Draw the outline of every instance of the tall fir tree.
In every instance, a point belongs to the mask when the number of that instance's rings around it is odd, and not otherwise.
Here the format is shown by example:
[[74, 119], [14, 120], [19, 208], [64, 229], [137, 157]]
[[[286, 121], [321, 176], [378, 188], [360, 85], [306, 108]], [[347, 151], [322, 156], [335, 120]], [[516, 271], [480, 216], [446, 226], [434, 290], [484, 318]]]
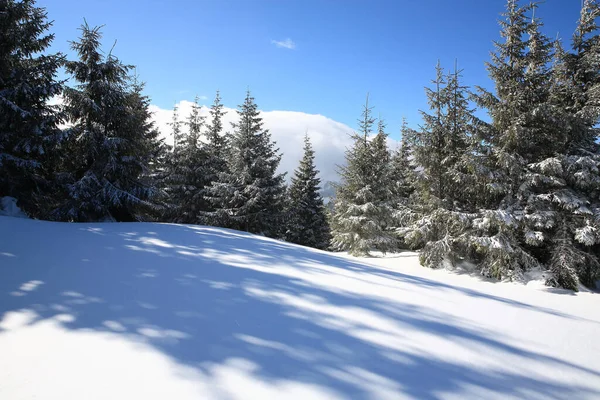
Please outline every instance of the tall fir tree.
[[396, 203], [406, 204], [410, 195], [414, 192], [415, 178], [415, 169], [412, 161], [412, 149], [416, 132], [408, 127], [407, 121], [403, 119], [401, 131], [401, 139], [400, 144], [391, 156], [391, 178], [393, 182], [393, 192]]
[[72, 221], [102, 221], [106, 220], [127, 221], [137, 220], [136, 211], [139, 207], [150, 205], [150, 200], [155, 192], [153, 188], [144, 185], [141, 179], [147, 165], [141, 154], [140, 146], [144, 143], [145, 128], [139, 118], [131, 109], [130, 79], [128, 75], [130, 67], [123, 64], [111, 53], [103, 57], [100, 48], [101, 31], [99, 27], [91, 28], [86, 23], [81, 28], [80, 40], [71, 43], [71, 47], [79, 55], [79, 60], [65, 62], [66, 70], [79, 84], [75, 87], [65, 87], [65, 110], [72, 125], [70, 140], [63, 149], [71, 155], [63, 161], [62, 180], [65, 185], [65, 199], [60, 198], [53, 214], [56, 219]]
[[[207, 127], [206, 136], [206, 143], [205, 147], [207, 159], [206, 163], [205, 178], [208, 186], [219, 179], [219, 174], [227, 171], [227, 160], [229, 148], [229, 140], [228, 136], [223, 130], [223, 124], [222, 120], [225, 114], [224, 107], [221, 101], [220, 93], [217, 91], [215, 99], [209, 111], [210, 117], [210, 122]], [[215, 210], [210, 208], [210, 202], [207, 211], [211, 212]]]
[[422, 248], [420, 258], [423, 265], [435, 268], [441, 267], [446, 261], [456, 262], [456, 252], [463, 244], [462, 232], [469, 217], [472, 191], [463, 186], [466, 182], [473, 183], [473, 174], [464, 162], [465, 155], [470, 154], [469, 139], [474, 133], [474, 115], [468, 104], [468, 90], [460, 82], [460, 72], [456, 67], [454, 72], [446, 76], [438, 62], [436, 69], [436, 78], [433, 82], [435, 89], [426, 89], [432, 114], [422, 112], [425, 125], [411, 136], [413, 161], [419, 170], [415, 175], [415, 190], [407, 206], [400, 207], [397, 217], [400, 226], [397, 230], [405, 244], [411, 248]]
[[144, 92], [145, 84], [139, 81], [135, 75], [127, 95], [128, 109], [128, 119], [125, 123], [131, 131], [129, 135], [131, 141], [135, 142], [136, 150], [135, 155], [138, 159], [140, 173], [139, 178], [141, 184], [152, 191], [150, 200], [139, 204], [134, 209], [132, 214], [136, 220], [143, 221], [159, 220], [165, 208], [166, 202], [166, 194], [161, 188], [160, 176], [164, 172], [169, 146], [165, 143], [165, 139], [160, 137], [160, 133], [153, 120], [153, 116], [150, 110], [151, 99]]
[[37, 7], [35, 0], [0, 0], [0, 197], [9, 196], [17, 198], [19, 206], [32, 216], [39, 216], [47, 201], [47, 192], [53, 184], [50, 164], [55, 153], [53, 149], [61, 136], [58, 126], [62, 118], [56, 107], [48, 105], [52, 97], [61, 94], [62, 82], [57, 81], [57, 71], [64, 61], [62, 54], [42, 54], [50, 45], [55, 35], [47, 33], [50, 26], [45, 9]]
[[347, 251], [354, 255], [369, 255], [371, 251], [389, 252], [397, 248], [397, 242], [393, 234], [388, 228], [391, 221], [392, 209], [392, 184], [390, 171], [389, 154], [386, 144], [386, 136], [383, 124], [379, 125], [379, 131], [372, 143], [368, 138], [372, 132], [376, 121], [372, 116], [372, 109], [369, 105], [368, 97], [359, 122], [359, 132], [353, 134], [354, 146], [346, 151], [346, 165], [340, 168], [342, 182], [337, 187], [333, 214], [331, 218], [332, 240], [332, 245], [336, 250]]
[[482, 275], [497, 278], [517, 278], [526, 270], [540, 265], [523, 244], [521, 232], [523, 208], [517, 193], [522, 182], [527, 163], [535, 156], [536, 147], [547, 139], [544, 135], [536, 136], [536, 127], [528, 121], [537, 114], [533, 111], [543, 100], [543, 80], [537, 75], [542, 70], [535, 72], [529, 69], [532, 62], [529, 45], [533, 43], [524, 38], [533, 26], [529, 14], [535, 4], [520, 7], [517, 0], [508, 0], [504, 19], [500, 21], [502, 42], [495, 42], [496, 51], [492, 55], [492, 61], [486, 64], [491, 78], [495, 84], [495, 93], [481, 88], [476, 98], [479, 105], [488, 111], [492, 122], [480, 131], [479, 143], [474, 144], [472, 154], [479, 156], [480, 165], [470, 164], [474, 169], [489, 175], [478, 181], [485, 184], [484, 196], [479, 199], [482, 211], [475, 213], [462, 228], [463, 247], [460, 255], [478, 264]]
[[232, 124], [234, 131], [231, 138], [226, 171], [219, 173], [218, 179], [209, 187], [207, 196], [215, 211], [209, 213], [208, 217], [211, 224], [273, 237], [283, 236], [282, 225], [285, 189], [284, 182], [284, 174], [276, 173], [281, 158], [268, 130], [263, 127], [263, 122], [254, 99], [248, 90], [244, 103], [237, 110], [239, 119], [237, 123]]
[[[600, 193], [600, 151], [597, 143], [598, 133], [596, 126], [600, 119], [600, 60], [600, 39], [595, 21], [600, 15], [599, 2], [589, 0], [584, 3], [578, 27], [574, 36], [572, 53], [565, 52], [560, 43], [556, 44], [555, 60], [548, 74], [552, 74], [545, 102], [536, 111], [541, 117], [537, 122], [540, 132], [549, 136], [546, 147], [552, 151], [541, 155], [528, 164], [519, 195], [525, 204], [523, 221], [525, 242], [539, 261], [550, 270], [547, 284], [577, 290], [579, 282], [592, 288], [600, 277], [600, 266], [598, 249], [600, 242], [600, 203], [597, 198]], [[535, 43], [540, 41], [542, 45], [533, 46], [529, 56], [533, 59], [543, 49], [544, 42], [534, 30], [529, 36]], [[546, 71], [547, 67], [544, 63], [532, 61], [530, 69]], [[538, 23], [532, 26], [532, 30], [538, 27]]]
[[[597, 273], [599, 261], [589, 252], [584, 251], [583, 247], [595, 244], [591, 228], [594, 219], [586, 193], [578, 184], [576, 176], [581, 173], [589, 175], [591, 163], [581, 162], [583, 153], [593, 154], [595, 148], [578, 144], [579, 157], [574, 158], [564, 150], [573, 148], [569, 143], [582, 136], [579, 117], [570, 115], [560, 99], [573, 98], [568, 79], [558, 78], [569, 70], [564, 62], [555, 62], [554, 69], [550, 68], [553, 44], [540, 32], [541, 22], [528, 14], [535, 14], [536, 4], [519, 7], [517, 2], [510, 0], [505, 14], [506, 20], [502, 22], [504, 43], [496, 43], [497, 50], [487, 68], [496, 85], [495, 94], [481, 89], [478, 101], [491, 114], [492, 122], [479, 139], [480, 143], [487, 143], [491, 153], [484, 161], [483, 170], [495, 170], [487, 184], [492, 196], [480, 204], [482, 211], [472, 216], [469, 223], [462, 226], [462, 255], [477, 263], [484, 275], [499, 278], [514, 278], [533, 267], [544, 266], [550, 269], [549, 284], [577, 289], [578, 276], [588, 283]], [[558, 45], [557, 58], [563, 52]]]
[[327, 219], [323, 199], [319, 193], [321, 180], [317, 177], [318, 171], [315, 165], [315, 154], [307, 133], [304, 140], [304, 155], [291, 180], [286, 206], [286, 227], [285, 240], [294, 243], [319, 249], [326, 250], [330, 244], [330, 230]]
[[184, 178], [179, 166], [180, 154], [182, 147], [183, 134], [182, 131], [182, 122], [179, 115], [179, 109], [176, 104], [173, 108], [171, 120], [168, 124], [171, 130], [172, 142], [171, 151], [168, 151], [165, 157], [165, 166], [162, 172], [157, 176], [160, 183], [160, 188], [165, 192], [165, 206], [160, 220], [167, 222], [175, 222], [178, 214], [179, 199], [184, 190], [183, 183]]
[[198, 97], [196, 97], [190, 113], [185, 124], [188, 129], [187, 135], [183, 136], [180, 132], [176, 132], [177, 126], [174, 121], [174, 137], [178, 135], [177, 148], [173, 153], [172, 169], [170, 178], [172, 213], [170, 220], [177, 223], [200, 224], [204, 221], [202, 213], [208, 209], [208, 202], [205, 197], [207, 193], [207, 162], [208, 156], [204, 144], [201, 139], [203, 128], [205, 124], [205, 117], [201, 115], [201, 108]]

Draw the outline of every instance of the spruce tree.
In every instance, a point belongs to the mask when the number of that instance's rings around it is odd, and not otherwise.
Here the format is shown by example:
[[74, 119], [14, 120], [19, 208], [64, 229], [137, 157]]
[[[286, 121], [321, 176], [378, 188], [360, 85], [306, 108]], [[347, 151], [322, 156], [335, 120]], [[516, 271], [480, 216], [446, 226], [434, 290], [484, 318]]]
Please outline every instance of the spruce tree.
[[135, 220], [145, 221], [150, 220], [159, 220], [165, 208], [166, 202], [166, 193], [162, 192], [160, 178], [164, 171], [169, 147], [165, 142], [155, 124], [150, 109], [151, 100], [144, 92], [145, 84], [135, 76], [127, 95], [128, 109], [128, 117], [126, 124], [130, 130], [128, 136], [135, 145], [136, 149], [135, 154], [138, 160], [139, 170], [139, 179], [142, 185], [151, 190], [150, 198], [133, 209], [132, 214]]
[[414, 192], [415, 178], [415, 170], [412, 161], [412, 148], [414, 144], [415, 131], [409, 128], [405, 119], [403, 119], [401, 131], [401, 139], [399, 147], [393, 153], [391, 157], [391, 178], [393, 182], [392, 188], [396, 203], [406, 204], [410, 195]]
[[372, 116], [372, 108], [368, 105], [368, 97], [363, 110], [362, 117], [359, 121], [359, 133], [354, 133], [352, 137], [354, 141], [354, 146], [346, 151], [346, 165], [339, 168], [342, 180], [337, 188], [333, 214], [331, 219], [332, 239], [332, 244], [335, 249], [343, 251], [348, 251], [353, 255], [369, 255], [371, 251], [377, 250], [385, 253], [397, 249], [397, 242], [393, 234], [389, 229], [392, 215], [392, 183], [390, 175], [389, 154], [386, 144], [386, 136], [383, 123], [379, 125], [379, 131], [372, 144], [369, 137], [373, 130], [375, 120]]
[[317, 177], [318, 173], [314, 162], [315, 154], [307, 133], [304, 140], [304, 155], [292, 178], [286, 205], [286, 227], [285, 240], [293, 243], [324, 250], [329, 247], [330, 239], [330, 230], [326, 217], [323, 199], [319, 193], [321, 180]]
[[[515, 1], [509, 1], [502, 34], [506, 41], [496, 44], [498, 50], [488, 68], [496, 86], [495, 94], [482, 89], [478, 100], [490, 113], [493, 121], [480, 141], [488, 144], [491, 152], [482, 168], [494, 171], [486, 186], [492, 190], [491, 201], [486, 202], [484, 210], [471, 219], [470, 226], [463, 230], [464, 244], [463, 255], [468, 254], [472, 260], [479, 264], [484, 275], [502, 278], [519, 276], [523, 271], [538, 266], [546, 266], [551, 272], [548, 284], [576, 289], [578, 278], [589, 285], [597, 274], [599, 261], [590, 250], [595, 243], [594, 232], [593, 193], [597, 193], [594, 175], [596, 146], [592, 144], [596, 133], [588, 130], [587, 140], [581, 114], [572, 100], [576, 98], [569, 59], [558, 45], [554, 66], [550, 68], [553, 44], [540, 32], [541, 22], [528, 16], [528, 11], [535, 11], [535, 3], [520, 8]], [[596, 123], [589, 120], [587, 127], [591, 128]], [[592, 179], [580, 179], [584, 176]]]
[[[552, 78], [545, 102], [536, 112], [543, 117], [538, 120], [539, 130], [549, 136], [548, 141], [554, 144], [551, 153], [543, 154], [528, 165], [523, 184], [520, 188], [520, 196], [525, 204], [524, 221], [524, 237], [533, 254], [551, 271], [547, 284], [577, 290], [579, 282], [592, 288], [600, 277], [600, 263], [598, 257], [599, 234], [600, 222], [598, 218], [600, 207], [598, 196], [600, 192], [600, 153], [597, 143], [598, 131], [596, 126], [600, 119], [600, 59], [600, 39], [595, 21], [600, 15], [600, 8], [597, 1], [585, 1], [578, 27], [574, 36], [572, 52], [565, 52], [560, 43], [556, 44], [555, 60], [550, 71]], [[533, 64], [533, 68], [545, 70], [546, 66], [539, 62]], [[536, 38], [536, 32], [531, 33], [532, 40]], [[536, 56], [536, 51], [531, 50], [531, 57]]]
[[177, 104], [173, 108], [171, 122], [168, 124], [171, 129], [172, 141], [173, 145], [170, 152], [167, 152], [165, 159], [165, 168], [159, 176], [160, 185], [165, 194], [165, 207], [161, 219], [166, 222], [176, 222], [178, 214], [179, 201], [184, 191], [183, 185], [184, 179], [180, 165], [183, 135], [182, 132], [182, 123], [179, 116], [179, 110]]
[[17, 198], [19, 206], [30, 215], [39, 216], [47, 202], [47, 191], [53, 185], [50, 164], [55, 153], [53, 149], [60, 137], [60, 132], [57, 126], [61, 119], [60, 114], [56, 108], [48, 105], [48, 100], [61, 93], [62, 83], [56, 80], [57, 71], [63, 61], [62, 54], [42, 54], [50, 45], [55, 35], [47, 33], [52, 23], [47, 21], [46, 10], [36, 6], [34, 0], [1, 0], [0, 5], [0, 197], [9, 196]]
[[422, 112], [425, 123], [421, 129], [409, 136], [412, 147], [412, 155], [419, 170], [415, 175], [415, 189], [407, 205], [401, 206], [397, 214], [399, 227], [397, 231], [406, 245], [411, 248], [422, 248], [420, 258], [423, 265], [434, 268], [441, 267], [445, 261], [457, 262], [457, 254], [464, 245], [462, 232], [468, 225], [473, 200], [471, 198], [472, 191], [464, 187], [464, 183], [473, 183], [475, 176], [464, 161], [466, 155], [470, 154], [469, 139], [475, 134], [473, 110], [469, 109], [467, 88], [460, 83], [460, 72], [456, 67], [454, 72], [446, 76], [438, 62], [436, 69], [436, 78], [433, 82], [435, 89], [426, 89], [432, 114]]
[[208, 190], [207, 196], [215, 211], [208, 214], [209, 222], [214, 225], [275, 237], [281, 236], [285, 188], [284, 183], [284, 174], [278, 174], [277, 170], [281, 158], [268, 130], [264, 129], [262, 119], [254, 99], [248, 90], [244, 103], [237, 110], [239, 119], [237, 123], [232, 124], [234, 131], [231, 138], [226, 171], [219, 173], [218, 180], [212, 183]]
[[223, 109], [224, 107], [221, 101], [220, 93], [217, 91], [215, 99], [210, 109], [210, 122], [207, 127], [206, 136], [206, 143], [205, 147], [207, 158], [207, 167], [205, 173], [205, 178], [208, 186], [214, 181], [218, 181], [219, 174], [227, 171], [227, 159], [229, 148], [228, 136], [223, 131], [223, 126], [222, 119], [226, 113]]
[[140, 145], [144, 143], [144, 137], [147, 133], [143, 122], [131, 109], [133, 97], [130, 92], [128, 71], [132, 68], [123, 64], [111, 53], [103, 57], [100, 48], [101, 31], [99, 27], [91, 28], [85, 23], [81, 28], [80, 40], [71, 43], [71, 47], [79, 55], [79, 60], [66, 62], [66, 70], [78, 83], [76, 87], [65, 87], [65, 110], [72, 125], [70, 140], [62, 150], [69, 152], [69, 158], [64, 160], [62, 174], [66, 199], [59, 199], [59, 203], [53, 214], [56, 219], [72, 221], [102, 221], [106, 220], [127, 221], [137, 220], [137, 209], [149, 205], [155, 189], [145, 185], [140, 179], [147, 167], [146, 162], [141, 156]]
[[185, 123], [188, 129], [187, 135], [181, 135], [177, 112], [174, 113], [172, 125], [174, 138], [177, 138], [176, 147], [172, 154], [167, 181], [171, 204], [169, 221], [180, 223], [195, 224], [204, 224], [204, 214], [209, 208], [209, 203], [206, 198], [211, 170], [208, 165], [210, 156], [205, 145], [202, 140], [202, 131], [205, 125], [205, 117], [201, 115], [201, 108], [198, 97], [196, 97], [190, 114]]
[[471, 141], [471, 155], [478, 156], [479, 164], [471, 162], [470, 166], [484, 179], [476, 181], [485, 185], [484, 195], [477, 200], [482, 209], [470, 216], [467, 223], [461, 224], [460, 258], [466, 258], [479, 265], [482, 275], [500, 279], [519, 277], [524, 270], [540, 265], [528, 251], [523, 242], [521, 233], [523, 206], [517, 193], [522, 182], [527, 162], [533, 159], [535, 150], [548, 138], [541, 135], [536, 137], [536, 127], [527, 121], [536, 115], [533, 111], [543, 100], [543, 79], [539, 76], [543, 71], [534, 72], [528, 68], [533, 61], [528, 54], [530, 42], [525, 37], [532, 27], [528, 13], [534, 5], [519, 7], [517, 0], [508, 0], [504, 20], [500, 21], [502, 42], [495, 42], [496, 50], [487, 66], [491, 78], [495, 84], [495, 93], [480, 88], [476, 97], [477, 103], [488, 111], [493, 122], [480, 130], [475, 142]]

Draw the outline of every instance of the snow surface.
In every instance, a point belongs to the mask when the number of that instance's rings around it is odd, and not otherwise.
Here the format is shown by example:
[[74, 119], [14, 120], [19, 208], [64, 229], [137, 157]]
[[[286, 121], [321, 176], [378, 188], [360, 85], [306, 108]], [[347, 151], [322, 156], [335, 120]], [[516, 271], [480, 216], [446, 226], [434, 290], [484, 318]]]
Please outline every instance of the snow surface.
[[421, 268], [412, 252], [379, 259], [358, 259], [313, 250], [239, 232], [207, 227], [147, 223], [68, 224], [0, 217], [0, 400], [58, 399], [328, 399], [571, 399], [600, 398], [600, 297], [596, 294], [552, 290], [543, 286], [488, 282], [468, 276]]
[[17, 199], [9, 196], [0, 197], [0, 216], [9, 216], [23, 218], [29, 218], [17, 205]]

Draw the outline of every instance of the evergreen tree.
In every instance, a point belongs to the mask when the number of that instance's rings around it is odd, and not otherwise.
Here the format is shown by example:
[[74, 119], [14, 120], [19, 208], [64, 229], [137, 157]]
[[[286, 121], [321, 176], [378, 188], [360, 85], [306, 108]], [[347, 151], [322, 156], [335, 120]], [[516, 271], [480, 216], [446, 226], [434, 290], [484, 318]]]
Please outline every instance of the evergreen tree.
[[172, 130], [173, 142], [173, 152], [175, 153], [180, 149], [183, 136], [181, 128], [182, 123], [179, 118], [179, 112], [178, 107], [176, 104], [173, 109], [173, 113], [171, 122], [169, 124]]
[[397, 242], [392, 232], [388, 230], [392, 214], [392, 183], [390, 175], [389, 154], [386, 144], [386, 136], [383, 123], [379, 125], [379, 131], [372, 143], [368, 140], [375, 123], [367, 98], [359, 125], [359, 133], [353, 134], [354, 146], [346, 152], [346, 165], [340, 168], [342, 182], [337, 188], [333, 214], [331, 219], [332, 237], [332, 246], [338, 250], [347, 251], [354, 255], [368, 255], [370, 251], [377, 250], [384, 252], [393, 251], [397, 246]]
[[170, 125], [173, 144], [171, 151], [166, 154], [165, 159], [165, 167], [158, 177], [165, 195], [165, 201], [166, 205], [161, 219], [166, 222], [176, 222], [178, 214], [179, 201], [184, 191], [183, 185], [184, 179], [180, 166], [182, 143], [183, 136], [181, 127], [182, 123], [179, 116], [179, 110], [177, 105], [174, 105]]
[[168, 181], [171, 204], [170, 221], [179, 223], [198, 224], [204, 223], [203, 213], [209, 208], [209, 203], [206, 198], [209, 181], [207, 180], [210, 170], [208, 166], [209, 156], [205, 145], [201, 140], [202, 130], [205, 124], [205, 117], [201, 115], [201, 108], [198, 97], [196, 97], [190, 114], [186, 122], [189, 131], [184, 137], [181, 133], [177, 115], [174, 115], [173, 128], [173, 134], [177, 139], [177, 148], [172, 154]]
[[[549, 136], [548, 141], [554, 144], [551, 153], [542, 154], [528, 165], [519, 196], [525, 204], [523, 224], [525, 241], [539, 261], [545, 264], [551, 272], [547, 284], [578, 290], [578, 281], [592, 288], [600, 277], [600, 263], [598, 257], [600, 204], [598, 197], [600, 190], [600, 153], [596, 141], [598, 134], [597, 124], [600, 118], [600, 59], [600, 39], [595, 21], [600, 15], [600, 7], [596, 1], [585, 1], [578, 27], [574, 36], [572, 53], [566, 53], [557, 42], [555, 60], [552, 69], [551, 87], [546, 90], [547, 95], [541, 111], [536, 111], [543, 116], [538, 121], [539, 131]], [[537, 61], [531, 68], [546, 70], [546, 66]], [[530, 53], [532, 58], [536, 55], [535, 47]], [[531, 33], [532, 40], [536, 38], [536, 32]]]
[[139, 118], [131, 109], [133, 97], [130, 93], [128, 72], [131, 68], [123, 64], [111, 53], [106, 57], [102, 55], [100, 48], [100, 27], [92, 28], [85, 24], [81, 28], [82, 34], [79, 40], [70, 44], [79, 57], [79, 61], [66, 61], [66, 69], [79, 84], [73, 88], [65, 88], [65, 110], [72, 125], [72, 135], [64, 150], [69, 152], [69, 158], [64, 160], [62, 176], [66, 191], [66, 200], [61, 200], [53, 215], [57, 219], [73, 221], [97, 221], [106, 220], [129, 221], [136, 220], [136, 210], [143, 206], [149, 206], [154, 189], [145, 185], [140, 179], [148, 165], [141, 155], [140, 145], [144, 143], [144, 136], [147, 132]]
[[127, 98], [128, 104], [128, 118], [126, 123], [131, 132], [127, 135], [136, 146], [135, 155], [138, 159], [140, 170], [139, 178], [142, 185], [151, 190], [151, 200], [139, 204], [133, 211], [134, 219], [142, 221], [147, 220], [159, 220], [166, 203], [166, 194], [160, 188], [161, 184], [160, 177], [164, 170], [169, 147], [163, 138], [160, 138], [160, 133], [152, 119], [152, 114], [149, 108], [151, 103], [150, 98], [143, 93], [145, 85], [135, 77], [129, 90]]
[[[523, 244], [522, 227], [523, 204], [518, 192], [524, 176], [526, 165], [540, 155], [535, 152], [551, 150], [545, 147], [549, 137], [539, 130], [537, 122], [544, 115], [539, 107], [545, 100], [545, 84], [548, 80], [540, 59], [548, 57], [546, 39], [540, 34], [536, 40], [541, 41], [535, 45], [534, 40], [528, 40], [524, 37], [535, 28], [528, 14], [536, 5], [520, 7], [516, 0], [509, 0], [501, 22], [503, 42], [495, 42], [496, 52], [492, 54], [492, 61], [486, 65], [495, 86], [495, 93], [479, 88], [478, 103], [487, 110], [492, 119], [492, 123], [479, 131], [478, 143], [472, 152], [481, 157], [479, 165], [470, 165], [483, 172], [486, 192], [480, 204], [485, 209], [470, 216], [468, 223], [461, 224], [462, 238], [460, 255], [478, 264], [483, 275], [498, 278], [517, 278], [524, 270], [541, 265]], [[531, 48], [537, 48], [538, 54], [534, 57], [531, 53]]]
[[409, 248], [422, 248], [420, 258], [423, 265], [435, 268], [442, 266], [445, 261], [456, 262], [456, 254], [464, 244], [462, 232], [469, 220], [473, 192], [462, 185], [475, 182], [474, 175], [465, 162], [465, 157], [471, 153], [468, 145], [470, 137], [474, 135], [474, 114], [468, 105], [467, 90], [460, 82], [460, 73], [457, 69], [446, 77], [438, 62], [436, 69], [436, 78], [433, 82], [435, 89], [426, 89], [432, 114], [423, 113], [425, 123], [421, 130], [409, 137], [412, 143], [412, 154], [419, 171], [415, 176], [415, 190], [407, 206], [401, 206], [397, 215], [400, 227], [396, 230]]
[[412, 148], [416, 132], [408, 127], [406, 120], [403, 119], [401, 131], [401, 140], [400, 145], [391, 156], [391, 178], [394, 182], [392, 186], [393, 194], [397, 203], [406, 204], [410, 195], [414, 192], [415, 178], [415, 171], [413, 163], [411, 162], [412, 156]]
[[317, 176], [318, 172], [314, 163], [315, 155], [307, 133], [304, 140], [304, 155], [292, 179], [288, 195], [286, 215], [287, 221], [287, 230], [284, 238], [289, 242], [324, 250], [329, 247], [330, 239], [330, 231], [325, 212], [325, 207], [320, 192], [320, 180]]
[[[207, 167], [205, 173], [205, 179], [208, 186], [213, 182], [218, 181], [220, 173], [227, 171], [227, 159], [229, 148], [228, 137], [223, 131], [222, 118], [227, 113], [223, 110], [224, 106], [221, 102], [220, 92], [217, 92], [214, 102], [209, 111], [211, 121], [207, 128], [206, 136], [207, 140], [205, 147], [207, 159]], [[209, 207], [209, 211], [213, 211]]]
[[248, 90], [244, 103], [238, 109], [239, 122], [232, 124], [234, 131], [231, 140], [226, 171], [219, 173], [218, 179], [209, 188], [207, 197], [216, 211], [208, 213], [209, 222], [215, 225], [275, 237], [282, 235], [284, 191], [284, 174], [278, 174], [277, 170], [281, 158], [268, 130], [263, 128], [263, 122], [254, 99]]
[[50, 45], [55, 35], [46, 33], [52, 24], [48, 22], [45, 9], [36, 7], [34, 0], [0, 0], [0, 197], [9, 196], [17, 198], [19, 206], [30, 215], [39, 216], [47, 201], [47, 191], [52, 184], [50, 166], [54, 146], [60, 138], [60, 132], [57, 126], [61, 118], [56, 108], [48, 105], [48, 100], [61, 93], [62, 83], [56, 80], [57, 71], [64, 59], [61, 54], [41, 55]]
[[477, 101], [489, 111], [493, 124], [480, 131], [479, 144], [471, 148], [468, 155], [486, 155], [482, 148], [490, 150], [479, 166], [484, 171], [494, 171], [487, 179], [486, 184], [492, 195], [476, 202], [485, 209], [457, 221], [459, 241], [450, 242], [453, 255], [470, 259], [479, 265], [484, 275], [499, 278], [519, 276], [523, 271], [536, 266], [547, 266], [551, 272], [548, 284], [576, 289], [578, 278], [589, 285], [598, 275], [598, 260], [589, 248], [597, 243], [595, 237], [594, 198], [593, 193], [598, 193], [593, 170], [598, 170], [592, 118], [585, 122], [573, 99], [580, 99], [569, 76], [573, 76], [570, 70], [575, 63], [557, 46], [557, 62], [550, 68], [553, 44], [540, 32], [541, 22], [528, 16], [528, 12], [535, 11], [535, 3], [520, 8], [515, 1], [509, 1], [502, 33], [505, 43], [496, 43], [497, 51], [488, 67], [496, 86], [495, 94], [482, 89]]
[[427, 208], [435, 208], [451, 200], [448, 198], [450, 183], [447, 178], [445, 160], [447, 154], [446, 139], [449, 134], [446, 122], [447, 92], [444, 87], [446, 82], [443, 70], [438, 61], [436, 68], [436, 77], [433, 81], [434, 89], [426, 88], [426, 93], [432, 114], [421, 112], [425, 125], [417, 132], [416, 145], [413, 150], [413, 155], [416, 164], [422, 168], [416, 183], [418, 191], [422, 198], [421, 203]]

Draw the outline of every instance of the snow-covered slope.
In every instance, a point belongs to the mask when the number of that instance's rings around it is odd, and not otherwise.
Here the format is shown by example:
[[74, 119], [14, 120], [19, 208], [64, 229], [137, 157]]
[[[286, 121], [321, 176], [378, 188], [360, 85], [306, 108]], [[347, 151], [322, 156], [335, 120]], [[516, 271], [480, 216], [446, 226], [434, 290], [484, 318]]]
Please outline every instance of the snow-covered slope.
[[466, 399], [600, 399], [600, 296], [591, 293], [551, 292], [546, 288], [484, 282], [477, 279], [418, 267], [415, 256], [407, 253], [379, 260], [359, 260], [312, 250], [238, 232], [205, 227], [158, 224], [64, 224], [0, 217], [0, 400], [41, 399], [328, 399]]

